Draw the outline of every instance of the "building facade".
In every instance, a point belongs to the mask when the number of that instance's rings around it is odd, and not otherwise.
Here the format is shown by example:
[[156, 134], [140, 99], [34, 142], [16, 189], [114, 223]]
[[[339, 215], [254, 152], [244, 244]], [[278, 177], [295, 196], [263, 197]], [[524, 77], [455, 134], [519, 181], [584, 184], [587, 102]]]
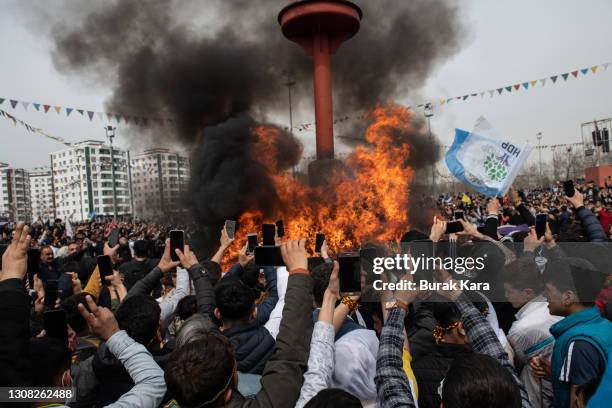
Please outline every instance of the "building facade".
[[41, 220], [45, 221], [54, 219], [55, 213], [55, 209], [53, 203], [53, 184], [50, 167], [43, 167], [41, 168], [35, 168], [29, 171], [29, 177], [30, 197], [32, 216], [32, 220]]
[[189, 178], [190, 167], [188, 158], [164, 148], [157, 148], [144, 151], [138, 155], [134, 155], [131, 160], [134, 209], [135, 215], [141, 218], [148, 218], [161, 217], [182, 212], [186, 209], [181, 200], [182, 194], [186, 191]]
[[53, 203], [56, 218], [68, 219], [79, 221], [98, 216], [124, 216], [132, 214], [129, 174], [129, 152], [113, 147], [112, 153], [114, 166], [111, 165], [111, 150], [109, 146], [100, 141], [92, 140], [87, 140], [75, 144], [63, 150], [51, 153], [51, 166], [53, 197]]
[[30, 190], [28, 172], [23, 169], [13, 168], [5, 163], [0, 163], [0, 216], [5, 217], [13, 221], [19, 221], [30, 222], [32, 218], [30, 198]]

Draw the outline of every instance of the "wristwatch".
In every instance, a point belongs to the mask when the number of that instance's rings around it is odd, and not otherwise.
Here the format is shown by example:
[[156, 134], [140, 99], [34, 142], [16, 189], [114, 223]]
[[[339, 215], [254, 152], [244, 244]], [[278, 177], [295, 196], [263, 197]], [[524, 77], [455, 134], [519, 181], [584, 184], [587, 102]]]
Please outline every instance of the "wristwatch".
[[398, 308], [402, 309], [407, 312], [409, 305], [409, 304], [400, 300], [395, 300], [385, 302], [385, 308], [386, 310], [390, 310], [394, 308]]

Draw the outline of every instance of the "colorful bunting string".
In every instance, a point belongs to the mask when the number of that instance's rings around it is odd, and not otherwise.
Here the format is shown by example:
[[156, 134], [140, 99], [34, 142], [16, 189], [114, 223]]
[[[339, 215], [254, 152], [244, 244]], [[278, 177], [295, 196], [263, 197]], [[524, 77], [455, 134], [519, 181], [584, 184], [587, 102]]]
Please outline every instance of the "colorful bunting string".
[[[497, 92], [498, 97], [504, 93], [526, 91], [535, 88], [539, 81], [540, 87], [544, 87], [549, 79], [553, 84], [557, 84], [560, 76], [565, 82], [572, 78], [578, 79], [589, 74], [596, 74], [601, 66], [605, 72], [612, 63], [604, 63], [541, 78], [499, 87], [483, 91], [475, 92], [453, 97], [440, 98], [433, 102], [422, 103], [415, 106], [416, 109], [435, 106], [449, 105], [455, 101], [463, 102], [479, 95], [482, 99], [487, 93], [492, 99]], [[177, 121], [167, 118], [155, 118], [139, 117], [120, 113], [92, 111], [81, 108], [66, 107], [12, 99], [0, 98], [0, 106], [7, 100], [12, 109], [16, 109], [20, 104], [26, 112], [31, 105], [38, 112], [47, 113], [52, 107], [59, 116], [63, 111], [66, 117], [70, 117], [72, 112], [76, 111], [84, 118], [92, 122], [95, 116], [101, 122], [105, 117], [108, 122], [114, 121], [117, 123], [132, 124], [136, 126], [146, 126], [150, 123], [155, 123], [159, 125], [173, 125]], [[302, 123], [294, 126], [296, 131], [315, 131], [314, 123]], [[342, 117], [334, 120], [334, 124], [341, 123], [350, 119], [362, 118], [364, 114], [360, 113], [355, 115]], [[2, 111], [4, 116], [10, 119], [12, 117], [6, 111]]]

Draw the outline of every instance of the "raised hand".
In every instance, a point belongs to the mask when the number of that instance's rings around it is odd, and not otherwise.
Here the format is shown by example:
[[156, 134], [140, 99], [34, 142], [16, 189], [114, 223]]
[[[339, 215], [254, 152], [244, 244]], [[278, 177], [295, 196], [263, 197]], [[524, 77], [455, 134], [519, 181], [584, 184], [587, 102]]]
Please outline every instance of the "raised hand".
[[289, 272], [293, 271], [297, 269], [301, 269], [308, 270], [307, 255], [305, 245], [306, 239], [301, 239], [298, 241], [287, 241], [281, 245], [281, 251], [282, 257]]
[[536, 228], [531, 227], [529, 232], [527, 236], [523, 241], [524, 249], [524, 251], [531, 252], [532, 252], [540, 246], [541, 246], [545, 239], [545, 235], [538, 239], [535, 229]]
[[13, 279], [23, 279], [27, 271], [27, 251], [30, 245], [31, 237], [29, 234], [29, 227], [20, 222], [16, 226], [12, 240], [2, 257], [2, 270], [0, 274], [0, 280]]
[[185, 252], [184, 253], [179, 249], [175, 249], [176, 253], [179, 257], [180, 263], [185, 269], [189, 269], [194, 265], [198, 263], [198, 261], [195, 255], [190, 249], [189, 245], [185, 245], [184, 248]]
[[445, 234], [447, 223], [448, 222], [435, 216], [433, 220], [433, 222], [430, 234], [430, 239], [434, 242], [438, 242], [442, 237]]
[[166, 238], [165, 244], [164, 251], [163, 255], [158, 264], [159, 269], [165, 273], [170, 271], [179, 265], [181, 263], [178, 261], [172, 261], [170, 254], [170, 240]]
[[230, 246], [234, 240], [234, 238], [230, 238], [227, 233], [225, 226], [221, 229], [220, 242], [221, 247], [226, 248]]
[[87, 303], [87, 309], [81, 302], [78, 306], [79, 311], [87, 323], [91, 332], [104, 341], [106, 341], [114, 334], [120, 330], [116, 319], [112, 312], [107, 308], [97, 306], [90, 295], [87, 295], [85, 299]]
[[254, 260], [254, 255], [248, 253], [248, 244], [246, 244], [240, 249], [239, 254], [238, 261], [242, 267], [245, 267], [253, 258]]

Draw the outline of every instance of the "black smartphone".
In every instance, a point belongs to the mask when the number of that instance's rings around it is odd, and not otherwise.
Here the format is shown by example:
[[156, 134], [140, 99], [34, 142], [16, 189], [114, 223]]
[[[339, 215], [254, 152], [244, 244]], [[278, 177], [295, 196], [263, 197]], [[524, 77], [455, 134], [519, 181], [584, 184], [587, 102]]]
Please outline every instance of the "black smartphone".
[[36, 248], [29, 248], [27, 254], [27, 276], [29, 283], [30, 288], [33, 289], [33, 276], [39, 273], [40, 259], [40, 250]]
[[460, 232], [464, 230], [463, 225], [458, 221], [451, 221], [447, 223], [445, 234], [448, 234]]
[[49, 308], [53, 309], [58, 298], [58, 280], [49, 280], [44, 283], [45, 295], [44, 301], [44, 305]]
[[225, 223], [225, 229], [229, 238], [233, 239], [235, 237], [236, 227], [236, 221], [232, 220], [226, 220]]
[[275, 224], [262, 224], [262, 229], [263, 245], [271, 246], [275, 245], [275, 240], [276, 228]]
[[315, 253], [320, 253], [321, 249], [322, 246], [325, 240], [325, 234], [321, 233], [317, 233], [316, 235], [315, 244]]
[[258, 238], [257, 233], [249, 233], [247, 236], [248, 247], [247, 249], [248, 253], [253, 254], [255, 249], [258, 245]]
[[343, 296], [348, 296], [359, 295], [361, 292], [361, 263], [359, 254], [355, 253], [346, 253], [338, 256], [339, 268], [339, 278], [340, 294]]
[[573, 180], [568, 180], [567, 182], [566, 180], [563, 184], [564, 191], [566, 196], [571, 198], [572, 197], [575, 195], [575, 190]]
[[262, 267], [265, 266], [285, 266], [281, 253], [280, 246], [274, 246], [276, 245], [268, 246], [264, 245], [255, 247], [254, 251], [255, 259], [255, 264]]
[[118, 228], [112, 229], [109, 235], [108, 242], [109, 247], [114, 248], [112, 247], [116, 246], [119, 240], [119, 236], [120, 232]]
[[4, 253], [8, 247], [8, 245], [6, 244], [0, 244], [0, 270], [2, 270], [2, 257]]
[[113, 275], [113, 268], [111, 259], [109, 255], [102, 255], [97, 257], [97, 264], [99, 271], [100, 278], [103, 285], [111, 285], [105, 278]]
[[[431, 261], [426, 260], [434, 257], [434, 250], [433, 241], [429, 239], [425, 239], [421, 240], [415, 240], [410, 243], [410, 256], [415, 259], [415, 264], [419, 262], [419, 268], [414, 271], [414, 281], [427, 280], [432, 282], [433, 274], [432, 276], [433, 271], [430, 267], [431, 266]], [[419, 257], [421, 261], [416, 261]]]
[[374, 272], [374, 260], [377, 256], [377, 249], [374, 247], [370, 247], [366, 248], [362, 248], [359, 252], [361, 268], [366, 275], [366, 285], [372, 284], [376, 279], [376, 275]]
[[57, 309], [53, 310], [48, 310], [43, 313], [43, 326], [47, 337], [58, 339], [64, 341], [68, 341], [68, 336], [66, 316], [66, 312], [62, 309]]
[[277, 220], [275, 224], [276, 226], [276, 233], [279, 238], [283, 237], [285, 235], [284, 224], [283, 220]]
[[172, 261], [179, 261], [178, 255], [176, 254], [175, 250], [178, 249], [184, 252], [185, 239], [184, 238], [184, 230], [170, 230], [170, 253]]
[[547, 214], [543, 213], [538, 213], [540, 214], [536, 214], [535, 221], [535, 226], [537, 237], [540, 238], [544, 235], [546, 230]]
[[457, 210], [455, 211], [454, 212], [454, 219], [457, 220], [461, 219], [465, 220], [464, 213], [465, 212], [461, 210]]

